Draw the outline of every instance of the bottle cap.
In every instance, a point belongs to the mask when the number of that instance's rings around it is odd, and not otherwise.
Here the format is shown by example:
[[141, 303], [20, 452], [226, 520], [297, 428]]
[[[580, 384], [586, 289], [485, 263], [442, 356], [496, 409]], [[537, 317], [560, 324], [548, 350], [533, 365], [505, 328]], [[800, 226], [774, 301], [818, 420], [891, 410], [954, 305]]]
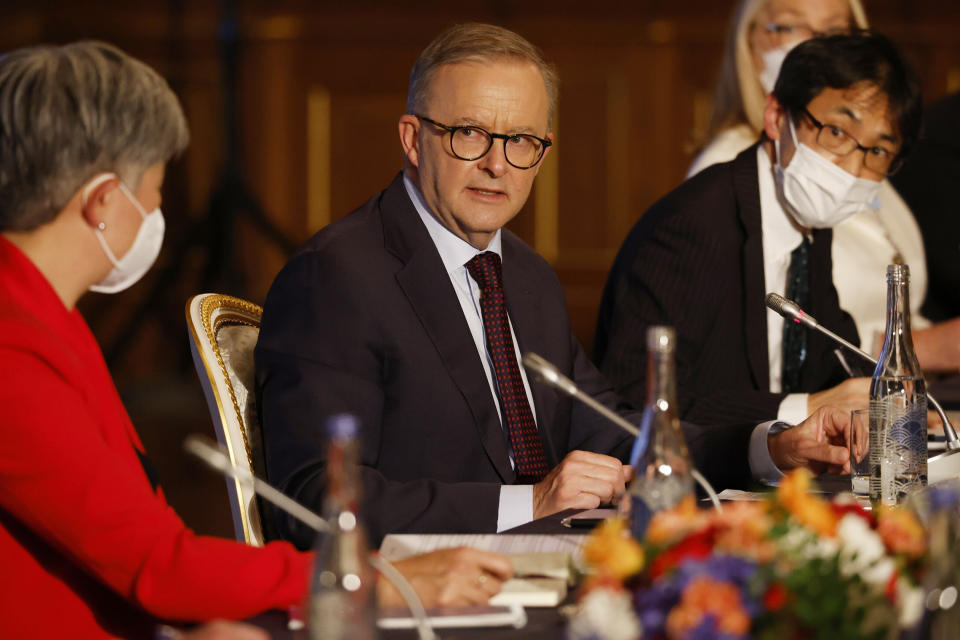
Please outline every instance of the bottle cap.
[[888, 281], [899, 282], [909, 282], [909, 266], [905, 264], [890, 264], [887, 268], [887, 275]]
[[356, 438], [359, 431], [359, 420], [355, 415], [348, 413], [341, 413], [332, 415], [326, 419], [324, 426], [325, 433], [328, 439], [333, 440], [347, 440]]
[[650, 326], [647, 331], [647, 346], [649, 350], [662, 351], [673, 351], [675, 344], [675, 332], [672, 326]]

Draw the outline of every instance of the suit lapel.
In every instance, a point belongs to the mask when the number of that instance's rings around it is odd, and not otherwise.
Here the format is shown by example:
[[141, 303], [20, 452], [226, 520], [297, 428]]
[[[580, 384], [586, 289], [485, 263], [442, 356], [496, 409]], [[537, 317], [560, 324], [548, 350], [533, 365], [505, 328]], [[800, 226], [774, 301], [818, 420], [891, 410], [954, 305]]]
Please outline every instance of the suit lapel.
[[769, 389], [769, 362], [767, 336], [766, 310], [763, 302], [766, 296], [764, 270], [763, 244], [757, 158], [757, 144], [744, 151], [734, 160], [734, 183], [739, 213], [745, 236], [742, 259], [743, 291], [744, 342], [747, 346], [747, 356], [756, 388]]
[[401, 174], [384, 193], [380, 205], [386, 250], [397, 257], [403, 264], [396, 274], [397, 283], [406, 296], [430, 339], [436, 348], [449, 375], [460, 391], [471, 412], [482, 444], [491, 462], [504, 483], [512, 483], [516, 477], [508, 458], [507, 445], [488, 382], [459, 302], [441, 259], [406, 192]]
[[[521, 353], [534, 352], [549, 359], [551, 351], [550, 345], [545, 342], [542, 326], [544, 319], [540, 294], [542, 288], [533, 275], [537, 271], [525, 262], [530, 259], [517, 249], [521, 241], [504, 229], [502, 236], [504, 289], [509, 316], [515, 332]], [[528, 376], [533, 399], [538, 427], [550, 467], [556, 466], [559, 462], [554, 445], [550, 437], [551, 432], [550, 425], [554, 422], [557, 403], [556, 393], [543, 384], [538, 384]]]

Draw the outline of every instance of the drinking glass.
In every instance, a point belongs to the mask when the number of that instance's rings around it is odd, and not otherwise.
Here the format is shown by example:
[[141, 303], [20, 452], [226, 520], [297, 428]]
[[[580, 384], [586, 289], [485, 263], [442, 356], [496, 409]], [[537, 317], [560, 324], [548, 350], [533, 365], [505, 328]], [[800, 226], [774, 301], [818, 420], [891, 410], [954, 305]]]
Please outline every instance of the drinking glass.
[[855, 495], [864, 497], [869, 496], [870, 466], [869, 448], [870, 444], [870, 418], [869, 410], [862, 409], [851, 411], [850, 422], [846, 439], [849, 451], [851, 474], [851, 489]]

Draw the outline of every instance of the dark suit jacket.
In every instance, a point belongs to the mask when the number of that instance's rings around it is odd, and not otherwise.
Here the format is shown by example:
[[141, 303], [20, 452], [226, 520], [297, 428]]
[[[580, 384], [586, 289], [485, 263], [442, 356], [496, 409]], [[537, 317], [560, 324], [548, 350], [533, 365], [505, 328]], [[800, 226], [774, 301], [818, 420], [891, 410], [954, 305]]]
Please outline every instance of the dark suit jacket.
[[[257, 388], [269, 481], [313, 509], [321, 506], [325, 482], [322, 424], [325, 417], [346, 410], [359, 416], [362, 423], [363, 514], [375, 545], [390, 532], [492, 532], [496, 528], [500, 486], [517, 480], [508, 458], [507, 443], [488, 382], [453, 286], [435, 247], [398, 177], [391, 186], [354, 212], [316, 234], [285, 266], [268, 292], [259, 341], [255, 351]], [[572, 337], [562, 287], [549, 265], [506, 229], [502, 235], [504, 288], [509, 312], [521, 350], [540, 353], [604, 405], [626, 410]], [[579, 403], [531, 380], [537, 420], [551, 467], [574, 448], [628, 457], [630, 438]], [[311, 545], [313, 535], [284, 518], [277, 518], [279, 533], [303, 548]], [[741, 465], [726, 465], [721, 482], [743, 476], [748, 428], [736, 427]], [[690, 440], [697, 443], [702, 434], [687, 426]]]
[[923, 314], [932, 321], [941, 321], [960, 316], [960, 214], [956, 190], [960, 180], [960, 93], [956, 93], [930, 106], [924, 113], [924, 129], [921, 139], [909, 155], [903, 168], [890, 179], [911, 209], [919, 225], [923, 237], [929, 282], [926, 299], [922, 308]]
[[[770, 393], [762, 233], [756, 144], [730, 162], [713, 166], [690, 179], [651, 207], [634, 226], [618, 255], [605, 288], [595, 342], [595, 360], [625, 399], [642, 403], [646, 393], [646, 327], [657, 324], [674, 325], [678, 337], [677, 362], [678, 401], [683, 418], [706, 424], [775, 418], [783, 393]], [[831, 276], [831, 230], [814, 230], [810, 267], [812, 305], [807, 310], [824, 326], [857, 344], [857, 333], [851, 317], [841, 310]], [[808, 333], [808, 354], [801, 373], [802, 391], [813, 392], [830, 387], [843, 379], [843, 372], [832, 352], [835, 346], [817, 332]]]

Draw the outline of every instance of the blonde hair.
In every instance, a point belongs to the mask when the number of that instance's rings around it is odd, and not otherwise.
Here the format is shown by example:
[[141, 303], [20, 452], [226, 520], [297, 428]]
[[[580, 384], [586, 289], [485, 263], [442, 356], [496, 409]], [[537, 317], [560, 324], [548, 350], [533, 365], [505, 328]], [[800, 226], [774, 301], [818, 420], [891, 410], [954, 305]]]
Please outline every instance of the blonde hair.
[[558, 93], [558, 76], [553, 66], [546, 62], [540, 49], [518, 34], [499, 26], [479, 23], [467, 23], [453, 26], [440, 34], [423, 50], [415, 62], [410, 75], [407, 106], [408, 113], [415, 114], [424, 109], [429, 93], [431, 80], [437, 69], [445, 65], [466, 62], [489, 62], [501, 59], [513, 59], [531, 62], [539, 69], [545, 85], [550, 106], [548, 124], [552, 124]]
[[[705, 142], [709, 141], [722, 131], [745, 123], [758, 134], [763, 128], [763, 114], [766, 96], [758, 78], [750, 45], [750, 33], [759, 12], [769, 4], [770, 0], [741, 0], [735, 9], [730, 23], [714, 100], [713, 113]], [[867, 28], [867, 19], [860, 0], [847, 0], [855, 27]]]

